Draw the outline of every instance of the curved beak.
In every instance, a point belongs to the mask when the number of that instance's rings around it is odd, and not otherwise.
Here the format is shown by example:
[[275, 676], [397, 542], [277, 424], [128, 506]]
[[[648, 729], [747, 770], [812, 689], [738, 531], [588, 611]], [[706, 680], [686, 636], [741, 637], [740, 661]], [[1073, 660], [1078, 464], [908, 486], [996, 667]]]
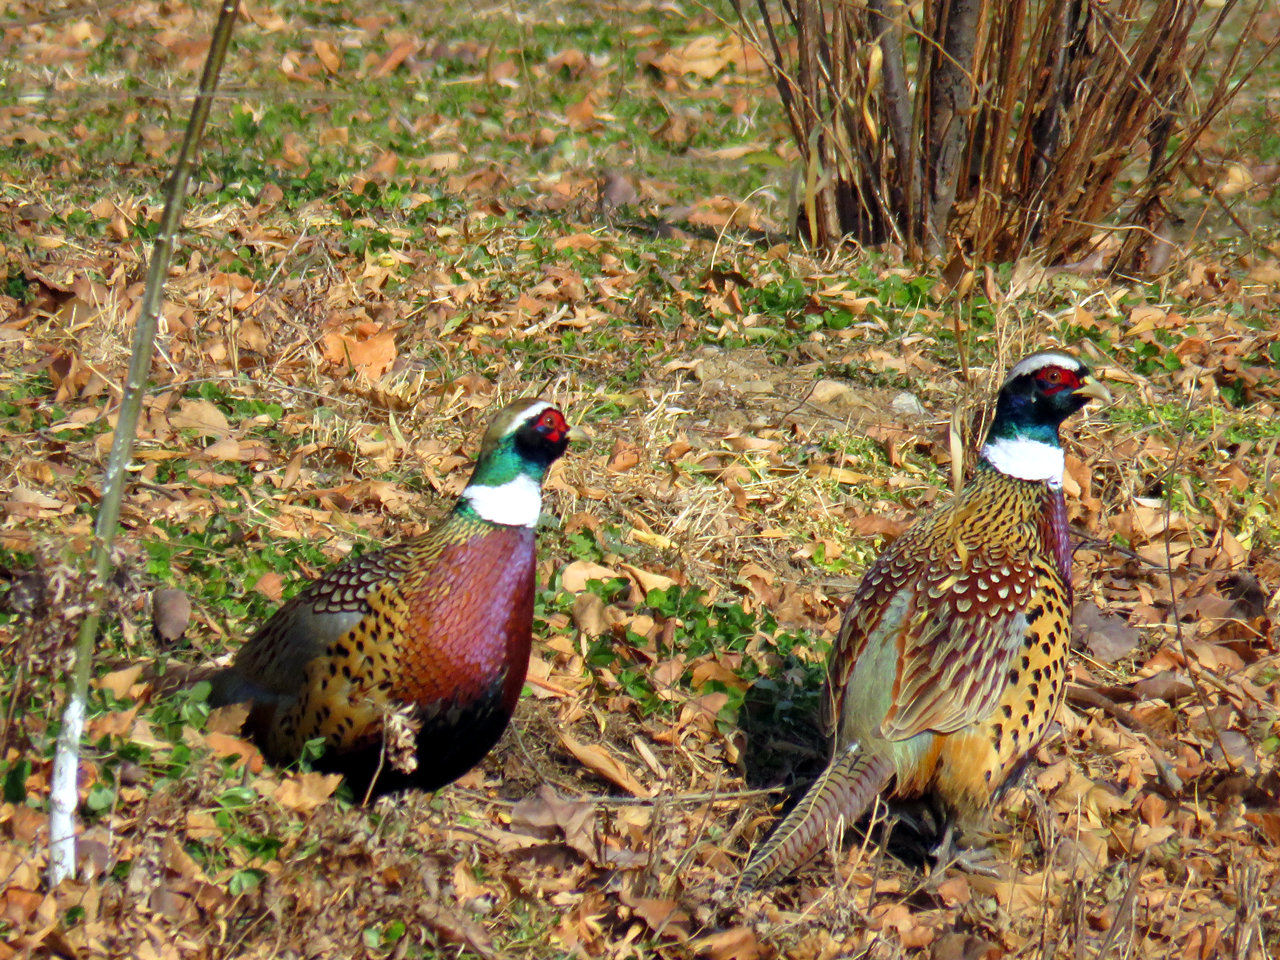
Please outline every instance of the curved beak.
[[1082, 379], [1081, 384], [1074, 392], [1079, 396], [1104, 402], [1112, 401], [1112, 395], [1105, 385], [1093, 376], [1089, 375]]
[[576, 442], [583, 442], [592, 438], [585, 428], [579, 425], [575, 425], [571, 427], [566, 435], [568, 440]]

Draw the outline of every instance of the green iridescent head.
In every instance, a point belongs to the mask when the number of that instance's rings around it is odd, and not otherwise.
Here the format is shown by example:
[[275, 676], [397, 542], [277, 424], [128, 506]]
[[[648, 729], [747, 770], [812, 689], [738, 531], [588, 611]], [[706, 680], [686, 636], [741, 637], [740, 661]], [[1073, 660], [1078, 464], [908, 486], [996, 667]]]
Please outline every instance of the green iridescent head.
[[1061, 351], [1044, 351], [1025, 358], [1012, 368], [999, 393], [994, 416], [981, 452], [981, 462], [1003, 474], [1025, 480], [1061, 485], [1065, 463], [1059, 437], [1059, 427], [1066, 418], [1081, 409], [1091, 399], [1110, 400], [1110, 394], [1081, 361]]
[[1024, 358], [1011, 369], [1000, 391], [988, 439], [1028, 438], [1047, 443], [1058, 444], [1058, 428], [1064, 420], [1084, 407], [1090, 399], [1108, 400], [1111, 396], [1104, 386], [1094, 378], [1086, 365], [1068, 354], [1058, 351], [1043, 351]]
[[485, 434], [476, 467], [459, 503], [459, 509], [469, 509], [484, 519], [497, 524], [531, 527], [536, 524], [541, 507], [541, 484], [551, 464], [564, 453], [573, 433], [560, 410], [545, 401], [534, 398], [524, 398], [508, 405], [495, 417]]

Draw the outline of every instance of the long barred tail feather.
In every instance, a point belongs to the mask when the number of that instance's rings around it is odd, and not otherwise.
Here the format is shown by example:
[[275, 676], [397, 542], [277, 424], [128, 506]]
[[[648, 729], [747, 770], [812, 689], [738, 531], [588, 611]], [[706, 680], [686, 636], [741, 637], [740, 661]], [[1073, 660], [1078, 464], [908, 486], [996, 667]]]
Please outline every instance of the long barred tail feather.
[[842, 749], [801, 800], [780, 823], [767, 840], [753, 852], [739, 880], [739, 889], [748, 890], [777, 882], [819, 852], [829, 834], [839, 823], [850, 824], [856, 822], [889, 782], [894, 771], [888, 758], [863, 754], [856, 742]]

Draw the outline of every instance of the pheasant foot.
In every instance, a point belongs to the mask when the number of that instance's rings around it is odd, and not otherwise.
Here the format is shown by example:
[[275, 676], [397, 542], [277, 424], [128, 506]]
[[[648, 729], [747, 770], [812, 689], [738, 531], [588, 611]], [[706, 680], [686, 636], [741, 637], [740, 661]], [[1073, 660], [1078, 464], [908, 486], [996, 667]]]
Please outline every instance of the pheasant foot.
[[1001, 862], [991, 847], [962, 846], [957, 842], [954, 824], [948, 822], [941, 839], [932, 851], [935, 859], [934, 876], [938, 876], [952, 866], [958, 867], [961, 871], [973, 874], [998, 879], [1003, 875], [999, 869]]

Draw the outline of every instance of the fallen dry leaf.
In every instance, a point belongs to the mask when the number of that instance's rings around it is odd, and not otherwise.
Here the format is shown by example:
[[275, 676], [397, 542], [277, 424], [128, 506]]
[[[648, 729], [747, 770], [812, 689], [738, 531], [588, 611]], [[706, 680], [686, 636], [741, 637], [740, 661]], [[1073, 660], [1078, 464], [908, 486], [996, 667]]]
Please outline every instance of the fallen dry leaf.
[[282, 807], [293, 812], [308, 815], [330, 798], [343, 779], [338, 774], [324, 774], [316, 772], [306, 772], [291, 775], [284, 779], [272, 795], [272, 799]]
[[652, 797], [652, 792], [638, 781], [629, 770], [602, 745], [584, 744], [561, 730], [559, 737], [562, 744], [577, 760], [589, 769], [634, 796], [644, 798]]
[[571, 593], [580, 593], [585, 590], [588, 582], [594, 580], [606, 582], [623, 576], [619, 572], [611, 568], [587, 561], [574, 561], [563, 568], [560, 580], [562, 588]]

